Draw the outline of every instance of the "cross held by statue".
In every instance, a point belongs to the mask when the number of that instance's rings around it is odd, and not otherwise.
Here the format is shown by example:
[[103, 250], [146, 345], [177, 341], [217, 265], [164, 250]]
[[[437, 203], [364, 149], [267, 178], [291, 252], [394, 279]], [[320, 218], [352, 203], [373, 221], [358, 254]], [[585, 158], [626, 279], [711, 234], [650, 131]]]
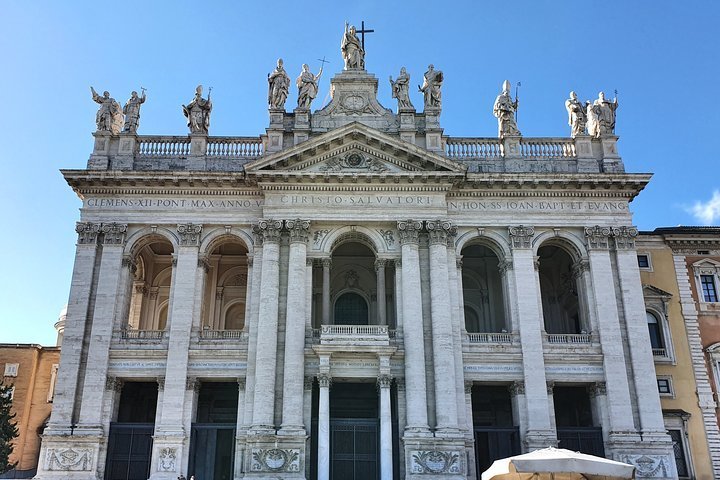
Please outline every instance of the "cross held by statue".
[[361, 28], [355, 31], [359, 34], [360, 34], [361, 38], [361, 45], [363, 50], [365, 50], [365, 46], [364, 42], [366, 33], [374, 33], [374, 29], [365, 29], [364, 21], [362, 21], [361, 24]]

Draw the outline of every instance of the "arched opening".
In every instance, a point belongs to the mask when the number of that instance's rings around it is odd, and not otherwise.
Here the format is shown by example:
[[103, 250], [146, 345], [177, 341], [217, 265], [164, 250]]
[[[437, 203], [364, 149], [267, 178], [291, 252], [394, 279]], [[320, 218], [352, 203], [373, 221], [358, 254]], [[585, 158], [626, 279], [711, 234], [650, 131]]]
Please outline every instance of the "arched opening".
[[170, 294], [172, 277], [172, 262], [173, 248], [170, 242], [164, 239], [153, 239], [136, 248], [133, 258], [135, 266], [128, 316], [127, 326], [130, 330], [161, 331], [166, 329], [169, 321], [168, 314], [168, 306]]
[[473, 333], [488, 333], [499, 332], [507, 330], [502, 280], [501, 274], [498, 266], [499, 260], [496, 254], [489, 248], [483, 245], [469, 245], [462, 250], [463, 261], [462, 272], [463, 295], [466, 331]]
[[573, 272], [574, 261], [565, 249], [556, 245], [549, 245], [538, 248], [538, 267], [545, 331], [550, 334], [576, 334], [583, 333], [582, 321], [577, 279]]
[[665, 347], [664, 337], [660, 321], [656, 315], [650, 312], [646, 312], [646, 316], [651, 345], [653, 351], [664, 349]]
[[368, 325], [368, 306], [366, 301], [361, 295], [351, 292], [342, 294], [338, 297], [335, 303], [334, 314], [335, 323], [343, 325]]
[[208, 257], [209, 265], [206, 276], [201, 326], [202, 332], [215, 331], [235, 331], [244, 330], [246, 323], [246, 301], [248, 281], [248, 251], [244, 244], [233, 238], [228, 238], [223, 240], [212, 249]]

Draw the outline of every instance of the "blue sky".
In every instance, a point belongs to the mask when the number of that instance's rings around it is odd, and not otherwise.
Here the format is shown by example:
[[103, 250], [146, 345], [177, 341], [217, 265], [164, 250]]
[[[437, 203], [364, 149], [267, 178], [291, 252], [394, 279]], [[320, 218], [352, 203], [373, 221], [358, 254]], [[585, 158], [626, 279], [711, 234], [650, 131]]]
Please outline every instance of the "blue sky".
[[[0, 159], [5, 170], [0, 179], [0, 205], [5, 232], [0, 237], [3, 273], [0, 277], [0, 342], [54, 343], [53, 325], [68, 296], [80, 202], [57, 171], [62, 168], [84, 168], [92, 147], [96, 107], [88, 87], [106, 91], [123, 104], [133, 89], [148, 88], [148, 99], [142, 110], [139, 134], [185, 135], [187, 131], [180, 105], [189, 101], [197, 84], [214, 87], [211, 135], [259, 135], [267, 127], [266, 76], [280, 56], [293, 80], [305, 62], [316, 72], [323, 55], [329, 60], [314, 109], [327, 97], [330, 76], [342, 68], [339, 45], [345, 19], [377, 30], [366, 37], [366, 68], [380, 79], [379, 99], [386, 107], [394, 107], [387, 78], [405, 66], [417, 85], [430, 62], [444, 72], [442, 125], [450, 136], [495, 136], [497, 125], [490, 108], [503, 80], [521, 81], [519, 127], [525, 136], [569, 136], [563, 102], [571, 89], [583, 100], [596, 98], [599, 91], [620, 91], [617, 129], [620, 153], [629, 172], [654, 172], [652, 183], [631, 205], [640, 229], [683, 224], [717, 224], [720, 216], [717, 170], [720, 152], [714, 140], [720, 127], [720, 74], [717, 31], [720, 20], [720, 2], [635, 1], [397, 2], [388, 1], [244, 2], [74, 2], [0, 0], [3, 22], [0, 40], [0, 88], [5, 93], [0, 121]], [[293, 87], [287, 106], [291, 110], [297, 98]], [[422, 105], [420, 93], [411, 92], [415, 105]]]

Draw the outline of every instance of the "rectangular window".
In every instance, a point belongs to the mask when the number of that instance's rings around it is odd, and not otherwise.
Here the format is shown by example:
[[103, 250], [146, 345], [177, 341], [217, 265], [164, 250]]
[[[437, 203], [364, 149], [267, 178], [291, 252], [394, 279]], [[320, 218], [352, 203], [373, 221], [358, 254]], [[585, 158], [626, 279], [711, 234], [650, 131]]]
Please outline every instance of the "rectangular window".
[[672, 395], [672, 391], [671, 382], [669, 378], [661, 378], [657, 379], [658, 390], [661, 395]]
[[701, 275], [700, 277], [703, 295], [704, 301], [707, 302], [718, 302], [717, 290], [714, 279], [714, 275]]
[[638, 254], [637, 257], [638, 264], [639, 268], [649, 268], [650, 264], [648, 255], [642, 254]]
[[681, 430], [669, 429], [668, 432], [672, 440], [676, 466], [679, 478], [689, 478], [690, 473], [689, 470], [684, 445], [683, 438], [682, 440], [683, 433]]
[[7, 377], [17, 377], [18, 372], [19, 364], [15, 363], [11, 364], [12, 363], [6, 363], [5, 365], [4, 376]]

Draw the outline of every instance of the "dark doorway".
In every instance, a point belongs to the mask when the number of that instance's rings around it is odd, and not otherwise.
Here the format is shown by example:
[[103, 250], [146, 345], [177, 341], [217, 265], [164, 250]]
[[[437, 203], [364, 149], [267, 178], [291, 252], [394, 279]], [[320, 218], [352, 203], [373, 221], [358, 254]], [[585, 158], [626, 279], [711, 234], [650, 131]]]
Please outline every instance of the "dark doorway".
[[189, 466], [188, 475], [194, 475], [196, 479], [211, 480], [229, 480], [233, 479], [236, 422], [237, 420], [238, 385], [234, 382], [219, 382], [215, 383], [203, 383], [199, 392], [196, 420], [192, 425]]
[[557, 433], [559, 447], [601, 457], [605, 457], [602, 429], [594, 425], [590, 399], [586, 388], [581, 386], [554, 387], [553, 396]]
[[157, 382], [128, 382], [123, 385], [120, 397], [117, 421], [110, 424], [107, 458], [105, 472], [105, 480], [145, 480], [149, 477], [153, 435], [158, 392]]
[[366, 301], [361, 295], [350, 292], [341, 295], [336, 301], [335, 305], [334, 318], [335, 324], [342, 325], [368, 325], [368, 306]]
[[479, 385], [472, 388], [472, 403], [476, 461], [477, 469], [477, 479], [496, 460], [521, 453], [520, 446], [519, 428], [514, 423], [510, 394], [506, 386], [497, 386]]
[[373, 480], [379, 478], [379, 471], [378, 446], [379, 442], [378, 419], [378, 395], [375, 385], [370, 383], [334, 383], [330, 393], [330, 420], [331, 480]]

